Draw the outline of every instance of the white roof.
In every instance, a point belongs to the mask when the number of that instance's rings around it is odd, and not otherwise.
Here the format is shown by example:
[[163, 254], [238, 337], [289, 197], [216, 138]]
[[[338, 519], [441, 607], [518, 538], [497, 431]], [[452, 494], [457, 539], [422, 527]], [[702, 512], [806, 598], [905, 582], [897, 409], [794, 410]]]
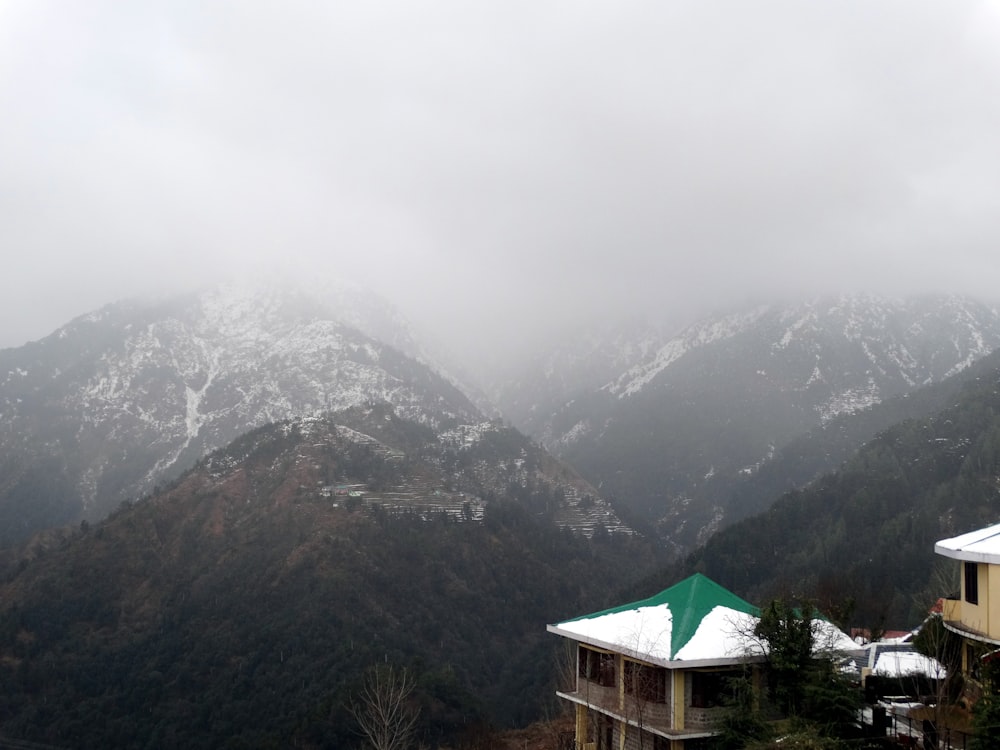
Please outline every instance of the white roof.
[[664, 664], [679, 660], [698, 663], [719, 661], [738, 662], [745, 658], [762, 655], [758, 642], [751, 636], [758, 619], [751, 614], [716, 605], [701, 621], [692, 637], [675, 654], [671, 654], [673, 617], [669, 607], [662, 605], [654, 607], [643, 607], [635, 610], [608, 614], [594, 618], [561, 623], [550, 631], [579, 639], [652, 662]]
[[913, 651], [883, 651], [878, 654], [873, 670], [876, 675], [894, 678], [918, 675], [924, 675], [933, 679], [943, 679], [946, 675], [944, 667], [934, 659]]
[[[733, 664], [762, 658], [765, 654], [763, 644], [753, 634], [759, 619], [759, 610], [701, 574], [695, 574], [650, 598], [548, 626], [549, 632], [671, 668], [682, 663], [686, 667]], [[813, 625], [815, 651], [828, 652], [855, 649], [857, 644], [827, 620], [815, 619]]]
[[935, 546], [935, 552], [946, 557], [965, 561], [1000, 564], [1000, 524], [991, 526], [937, 542]]

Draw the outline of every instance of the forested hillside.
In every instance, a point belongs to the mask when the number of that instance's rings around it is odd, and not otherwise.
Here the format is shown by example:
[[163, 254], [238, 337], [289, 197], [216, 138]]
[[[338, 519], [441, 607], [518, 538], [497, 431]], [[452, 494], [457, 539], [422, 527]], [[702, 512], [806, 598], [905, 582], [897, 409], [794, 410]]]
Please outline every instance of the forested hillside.
[[[722, 499], [721, 503], [733, 509], [733, 521], [766, 510], [772, 502], [786, 491], [805, 486], [814, 479], [837, 468], [880, 432], [906, 420], [927, 418], [954, 404], [967, 384], [1000, 368], [1000, 350], [984, 357], [951, 377], [879, 403], [860, 411], [842, 415], [791, 441], [753, 471], [735, 477], [715, 476], [705, 482], [705, 493]], [[703, 508], [703, 518], [710, 518], [711, 506]]]
[[390, 402], [401, 416], [440, 428], [480, 422], [486, 418], [458, 388], [425, 363], [403, 353], [417, 349], [405, 328], [386, 307], [356, 291], [346, 299], [312, 293], [297, 286], [261, 282], [224, 284], [199, 293], [157, 301], [118, 302], [74, 320], [43, 340], [14, 349], [0, 350], [0, 545], [14, 544], [47, 527], [102, 518], [124, 500], [133, 500], [177, 476], [212, 449], [222, 447], [247, 431], [274, 421], [344, 409], [371, 401]]
[[753, 601], [763, 601], [774, 596], [807, 596], [831, 610], [854, 602], [852, 620], [856, 625], [916, 625], [939, 596], [953, 594], [953, 567], [933, 554], [934, 542], [997, 521], [1000, 514], [1000, 371], [995, 369], [980, 374], [965, 384], [951, 405], [929, 418], [906, 420], [878, 434], [837, 472], [823, 476], [806, 489], [785, 494], [767, 511], [723, 530], [669, 575], [698, 570]]
[[[773, 304], [739, 309], [730, 314], [709, 317], [663, 342], [605, 386], [566, 398], [550, 416], [547, 429], [535, 434], [605, 494], [632, 525], [654, 524], [659, 537], [683, 551], [695, 548], [721, 527], [764, 508], [781, 492], [804, 485], [819, 472], [832, 470], [865, 440], [903, 416], [870, 425], [875, 429], [837, 432], [846, 422], [833, 426], [839, 416], [860, 414], [867, 408], [959, 373], [1000, 345], [1000, 312], [972, 299], [944, 295], [895, 299], [870, 295], [845, 295], [796, 304]], [[800, 454], [809, 432], [820, 438]]]
[[[456, 447], [448, 472], [418, 453], [428, 430], [373, 410], [354, 418], [349, 429], [328, 420], [293, 421], [261, 428], [209, 457], [167, 489], [141, 503], [126, 504], [104, 522], [46, 534], [4, 560], [0, 604], [0, 730], [6, 736], [70, 747], [351, 747], [360, 744], [346, 706], [366, 667], [384, 662], [408, 669], [416, 678], [421, 737], [432, 745], [458, 737], [477, 725], [518, 726], [542, 715], [552, 704], [558, 645], [545, 635], [545, 623], [614, 603], [619, 588], [655, 566], [655, 550], [636, 536], [599, 532], [590, 540], [554, 525], [543, 485], [488, 489], [500, 474], [488, 470], [509, 448], [502, 440], [480, 441], [473, 454]], [[380, 505], [367, 499], [323, 494], [326, 484], [355, 482], [385, 488], [428, 483], [478, 491], [485, 503], [483, 518]], [[364, 444], [348, 440], [363, 418], [382, 424], [381, 442]]]

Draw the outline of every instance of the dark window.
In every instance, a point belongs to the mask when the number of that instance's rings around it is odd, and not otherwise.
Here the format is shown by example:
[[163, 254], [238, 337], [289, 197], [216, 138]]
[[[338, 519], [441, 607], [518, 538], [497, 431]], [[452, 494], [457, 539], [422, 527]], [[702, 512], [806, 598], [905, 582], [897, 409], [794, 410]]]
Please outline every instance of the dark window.
[[635, 695], [641, 700], [659, 703], [666, 702], [666, 670], [662, 668], [626, 661], [625, 666], [625, 689], [627, 693]]
[[602, 686], [611, 687], [615, 686], [615, 658], [613, 654], [594, 651], [581, 646], [579, 650], [578, 669], [579, 676], [597, 682]]
[[698, 708], [710, 708], [720, 705], [723, 699], [725, 684], [725, 676], [719, 673], [701, 672], [692, 672], [692, 683], [691, 706]]
[[981, 676], [980, 661], [975, 650], [971, 644], [966, 644], [966, 654], [965, 654], [967, 669], [969, 673], [974, 679], [979, 679]]
[[596, 679], [598, 667], [597, 654], [594, 652], [581, 646], [578, 652], [578, 676], [588, 679]]
[[978, 604], [978, 565], [974, 562], [965, 562], [964, 567], [965, 589], [965, 600], [972, 604]]
[[614, 687], [616, 683], [615, 658], [613, 654], [608, 654], [600, 653], [600, 664], [598, 674], [598, 683], [604, 687]]

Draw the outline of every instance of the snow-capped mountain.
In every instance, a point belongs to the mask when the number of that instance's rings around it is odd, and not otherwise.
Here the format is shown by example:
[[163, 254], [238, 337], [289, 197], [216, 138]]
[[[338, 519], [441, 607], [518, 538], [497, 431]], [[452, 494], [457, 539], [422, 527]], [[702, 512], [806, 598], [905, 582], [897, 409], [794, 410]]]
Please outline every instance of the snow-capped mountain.
[[[896, 300], [846, 296], [830, 301], [815, 301], [791, 308], [766, 305], [695, 324], [662, 346], [652, 358], [633, 367], [605, 387], [620, 398], [639, 393], [669, 367], [690, 353], [731, 340], [753, 329], [768, 339], [768, 360], [780, 363], [782, 380], [787, 388], [826, 393], [827, 397], [813, 407], [824, 421], [844, 412], [857, 411], [901, 391], [935, 382], [959, 371], [994, 349], [997, 343], [997, 311], [969, 300], [952, 297], [939, 300]], [[766, 369], [757, 372], [767, 378]]]
[[348, 287], [326, 295], [285, 285], [238, 281], [185, 297], [153, 303], [121, 302], [77, 319], [41, 341], [0, 352], [0, 508], [8, 529], [28, 529], [80, 516], [99, 517], [126, 499], [136, 498], [191, 465], [208, 450], [224, 445], [252, 427], [290, 417], [338, 410], [373, 401], [389, 402], [400, 416], [438, 428], [483, 420], [477, 408], [454, 386], [424, 364], [358, 329], [361, 325], [415, 354], [418, 350], [409, 333], [385, 304]]
[[651, 521], [669, 518], [663, 527], [667, 537], [686, 536], [689, 544], [723, 523], [732, 510], [729, 497], [705, 496], [709, 487], [719, 488], [719, 477], [736, 478], [753, 474], [790, 440], [841, 415], [857, 412], [881, 401], [953, 375], [1000, 345], [1000, 312], [970, 299], [951, 296], [892, 299], [869, 296], [843, 296], [793, 305], [763, 305], [704, 320], [655, 345], [599, 387], [581, 393], [551, 412], [543, 424], [532, 425], [534, 434], [622, 507]]
[[[75, 320], [41, 341], [0, 352], [0, 545], [40, 529], [77, 520], [101, 518], [125, 500], [137, 499], [181, 474], [209, 452], [264, 424], [378, 405], [394, 418], [418, 425], [466, 460], [474, 453], [483, 462], [480, 471], [497, 473], [492, 488], [552, 486], [547, 512], [557, 523], [589, 535], [597, 528], [628, 530], [594, 489], [524, 437], [486, 417], [462, 391], [433, 367], [403, 321], [387, 304], [355, 287], [304, 287], [293, 284], [242, 281], [155, 303], [121, 302]], [[540, 468], [530, 472], [516, 456], [501, 463], [486, 446], [514, 441]], [[383, 336], [414, 354], [408, 355], [368, 333]], [[367, 445], [375, 438], [362, 434], [357, 438]], [[438, 499], [422, 505], [437, 508]]]
[[594, 327], [587, 326], [567, 333], [541, 354], [511, 373], [495, 378], [485, 387], [504, 417], [529, 434], [546, 437], [552, 414], [578, 395], [598, 389], [639, 362], [645, 361], [662, 346], [664, 335], [660, 329], [644, 320], [632, 319], [624, 321], [607, 320]]

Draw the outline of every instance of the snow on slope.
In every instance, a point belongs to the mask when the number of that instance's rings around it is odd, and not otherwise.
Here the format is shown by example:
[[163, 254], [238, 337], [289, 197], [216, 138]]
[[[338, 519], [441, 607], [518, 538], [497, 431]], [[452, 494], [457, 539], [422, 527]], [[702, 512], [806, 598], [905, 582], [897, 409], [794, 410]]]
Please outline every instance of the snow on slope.
[[765, 305], [749, 311], [734, 314], [689, 327], [680, 336], [669, 341], [658, 350], [651, 361], [631, 368], [615, 381], [604, 386], [609, 392], [620, 397], [626, 397], [639, 392], [661, 373], [688, 353], [694, 350], [732, 337], [745, 330], [759, 320], [770, 308]]
[[[195, 295], [149, 304], [119, 303], [78, 319], [36, 345], [3, 352], [5, 361], [21, 361], [0, 384], [0, 415], [7, 427], [0, 436], [14, 440], [37, 429], [39, 408], [48, 415], [45, 429], [58, 431], [59, 441], [80, 463], [79, 487], [84, 506], [140, 495], [192, 463], [202, 454], [255, 427], [281, 419], [343, 409], [373, 401], [388, 401], [400, 416], [433, 425], [446, 421], [478, 421], [482, 416], [460, 392], [420, 363], [342, 323], [337, 312], [312, 295], [284, 287], [244, 281], [226, 284]], [[352, 318], [365, 318], [364, 297], [355, 297]], [[32, 370], [31, 379], [21, 378], [16, 372]], [[407, 340], [405, 329], [394, 338]]]
[[[827, 384], [834, 392], [815, 408], [823, 423], [840, 414], [863, 409], [883, 399], [887, 381], [899, 381], [907, 388], [918, 387], [955, 374], [1000, 345], [1000, 317], [996, 310], [961, 297], [896, 300], [867, 295], [853, 296], [844, 295], [830, 300], [817, 300], [790, 307], [769, 305], [695, 324], [659, 348], [654, 357], [629, 369], [603, 388], [620, 399], [635, 395], [683, 358], [696, 351], [746, 334], [767, 337], [772, 360], [779, 363], [783, 356], [807, 352], [815, 361], [796, 387], [803, 390], [818, 384]], [[834, 348], [848, 346], [863, 357], [863, 364], [852, 377]]]

